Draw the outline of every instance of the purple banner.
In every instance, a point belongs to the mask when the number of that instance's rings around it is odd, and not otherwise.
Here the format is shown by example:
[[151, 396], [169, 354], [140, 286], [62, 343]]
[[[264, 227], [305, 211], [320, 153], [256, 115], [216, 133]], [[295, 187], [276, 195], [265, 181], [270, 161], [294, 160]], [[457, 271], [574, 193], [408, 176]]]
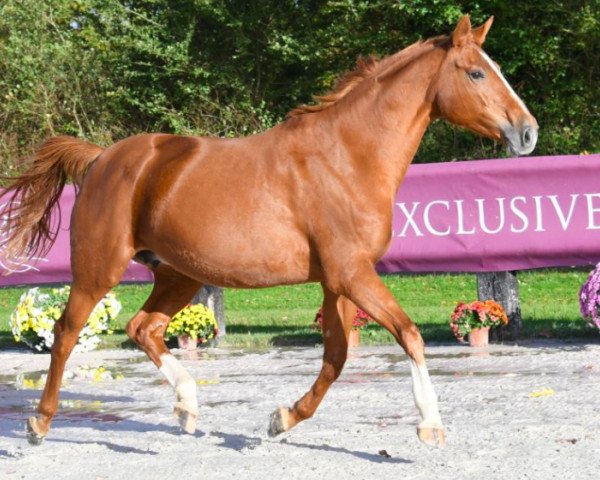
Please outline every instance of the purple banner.
[[420, 165], [411, 166], [394, 205], [393, 240], [389, 250], [378, 266], [379, 272], [474, 272], [519, 270], [547, 267], [592, 265], [600, 261], [600, 154], [582, 156], [529, 157], [508, 159]]
[[[535, 157], [420, 165], [411, 166], [394, 204], [393, 237], [390, 249], [378, 266], [379, 272], [472, 272], [517, 270], [547, 267], [592, 265], [600, 261], [600, 154], [582, 156]], [[71, 280], [69, 261], [69, 221], [74, 199], [74, 188], [68, 187], [61, 198], [62, 226], [57, 241], [47, 256], [15, 265], [2, 260], [1, 251], [4, 219], [0, 218], [0, 272], [13, 271], [11, 275], [0, 275], [0, 286], [67, 282]], [[151, 282], [153, 277], [148, 269], [132, 262], [122, 281]], [[0, 196], [0, 212], [3, 201]]]
[[[25, 259], [21, 262], [9, 262], [2, 257], [2, 247], [8, 235], [4, 228], [6, 219], [0, 216], [0, 287], [14, 285], [60, 283], [68, 283], [72, 281], [70, 265], [70, 240], [69, 229], [71, 213], [76, 195], [72, 186], [66, 186], [60, 200], [61, 227], [55, 243], [47, 255], [31, 259]], [[153, 276], [149, 269], [131, 261], [121, 281], [140, 282], [153, 282]], [[0, 194], [0, 213], [4, 210], [5, 199]], [[57, 221], [55, 216], [59, 214], [59, 209], [54, 209], [53, 214], [53, 222]]]

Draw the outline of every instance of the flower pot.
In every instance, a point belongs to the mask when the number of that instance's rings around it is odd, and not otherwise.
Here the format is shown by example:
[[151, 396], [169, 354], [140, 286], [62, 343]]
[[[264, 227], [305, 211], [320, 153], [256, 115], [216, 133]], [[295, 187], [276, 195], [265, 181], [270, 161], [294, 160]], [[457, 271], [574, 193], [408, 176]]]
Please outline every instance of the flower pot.
[[358, 330], [351, 330], [350, 333], [348, 340], [348, 347], [355, 347], [359, 346], [360, 342], [360, 331]]
[[483, 327], [485, 328], [474, 329], [468, 334], [468, 338], [470, 346], [475, 347], [483, 347], [489, 345], [489, 331], [490, 327]]
[[195, 350], [197, 347], [197, 343], [198, 343], [197, 339], [195, 339], [189, 336], [185, 335], [178, 335], [177, 338], [179, 348], [183, 349], [184, 350]]

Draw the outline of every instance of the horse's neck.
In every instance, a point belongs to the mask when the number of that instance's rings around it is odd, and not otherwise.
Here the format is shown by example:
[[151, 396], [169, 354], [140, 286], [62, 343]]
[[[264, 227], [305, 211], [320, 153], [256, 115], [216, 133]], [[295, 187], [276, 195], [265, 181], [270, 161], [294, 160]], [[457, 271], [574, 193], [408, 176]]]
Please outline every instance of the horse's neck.
[[[429, 97], [429, 87], [434, 80], [442, 56], [432, 52], [429, 56], [404, 67], [401, 71], [387, 75], [382, 79], [373, 79], [366, 93], [343, 106], [346, 111], [341, 109], [332, 116], [337, 128], [332, 129], [341, 138], [337, 140], [347, 145], [346, 151], [362, 176], [366, 175], [370, 177], [369, 181], [377, 181], [378, 189], [383, 188], [394, 196], [417, 150], [423, 136], [432, 119], [432, 102]], [[387, 184], [381, 186], [382, 178]]]

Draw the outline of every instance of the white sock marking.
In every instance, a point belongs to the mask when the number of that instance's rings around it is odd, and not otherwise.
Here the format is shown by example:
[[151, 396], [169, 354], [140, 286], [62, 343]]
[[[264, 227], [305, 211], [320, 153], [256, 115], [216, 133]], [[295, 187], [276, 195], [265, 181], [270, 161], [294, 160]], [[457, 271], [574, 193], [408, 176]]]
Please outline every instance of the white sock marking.
[[416, 405], [421, 415], [422, 421], [419, 426], [422, 427], [442, 427], [442, 423], [438, 408], [437, 398], [431, 382], [426, 365], [418, 365], [414, 360], [410, 359], [411, 374], [413, 383], [413, 394]]
[[160, 356], [161, 364], [160, 370], [174, 389], [176, 393], [178, 402], [182, 404], [186, 410], [196, 415], [198, 414], [196, 387], [196, 382], [183, 367], [179, 361], [172, 354], [164, 354]]

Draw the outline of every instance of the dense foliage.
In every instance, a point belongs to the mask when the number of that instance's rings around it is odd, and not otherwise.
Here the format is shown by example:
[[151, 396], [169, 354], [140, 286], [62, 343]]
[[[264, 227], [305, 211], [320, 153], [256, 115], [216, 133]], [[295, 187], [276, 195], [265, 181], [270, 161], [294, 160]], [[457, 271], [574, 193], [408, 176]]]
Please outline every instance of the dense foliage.
[[[238, 0], [15, 0], [0, 1], [0, 173], [13, 169], [17, 159], [46, 136], [61, 133], [78, 135], [105, 145], [136, 132], [153, 131], [233, 136], [250, 134], [267, 128], [283, 119], [288, 110], [331, 87], [337, 76], [352, 67], [357, 55], [373, 53], [382, 56], [396, 51], [421, 38], [451, 31], [462, 12], [470, 12], [475, 25], [494, 14], [495, 22], [485, 48], [501, 65], [508, 78], [539, 120], [542, 129], [537, 153], [553, 154], [600, 150], [599, 84], [600, 52], [600, 0], [555, 0], [551, 2], [530, 2], [434, 0], [391, 1], [387, 0], [259, 0], [245, 3]], [[426, 162], [500, 155], [502, 148], [439, 122], [431, 127], [416, 158]]]

